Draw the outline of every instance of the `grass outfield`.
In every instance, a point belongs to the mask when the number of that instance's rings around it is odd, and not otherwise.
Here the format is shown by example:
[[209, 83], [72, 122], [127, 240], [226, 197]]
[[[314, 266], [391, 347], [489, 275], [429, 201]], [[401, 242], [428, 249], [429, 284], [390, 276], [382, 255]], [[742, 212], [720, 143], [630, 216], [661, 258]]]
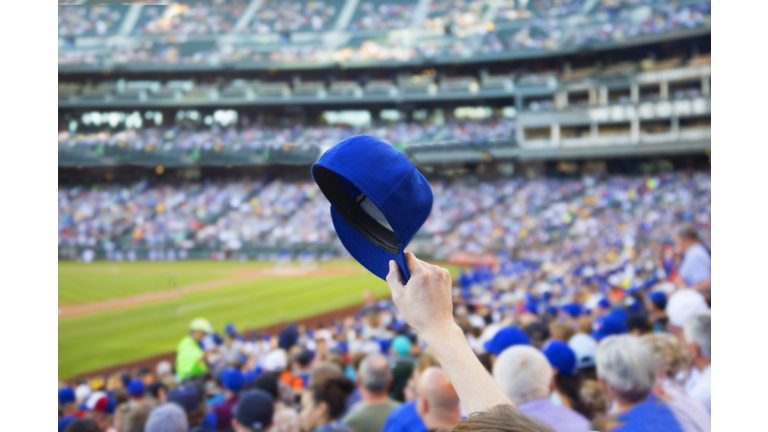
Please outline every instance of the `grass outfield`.
[[[358, 275], [332, 275], [301, 277], [270, 277], [187, 294], [182, 298], [162, 301], [58, 320], [58, 377], [64, 379], [96, 369], [138, 360], [173, 350], [185, 333], [190, 320], [200, 316], [208, 318], [219, 331], [228, 322], [234, 322], [240, 330], [258, 328], [281, 322], [309, 317], [357, 304], [362, 301], [361, 292], [370, 288], [378, 298], [390, 293], [385, 282], [366, 271]], [[165, 289], [173, 289], [200, 282], [226, 279], [244, 270], [273, 265], [269, 263], [247, 263], [184, 262], [180, 263], [95, 263], [87, 265], [80, 263], [59, 263], [59, 304], [83, 303], [128, 296]], [[353, 261], [333, 261], [322, 267], [363, 268]], [[448, 268], [455, 277], [456, 268]], [[177, 285], [167, 282], [174, 277]]]

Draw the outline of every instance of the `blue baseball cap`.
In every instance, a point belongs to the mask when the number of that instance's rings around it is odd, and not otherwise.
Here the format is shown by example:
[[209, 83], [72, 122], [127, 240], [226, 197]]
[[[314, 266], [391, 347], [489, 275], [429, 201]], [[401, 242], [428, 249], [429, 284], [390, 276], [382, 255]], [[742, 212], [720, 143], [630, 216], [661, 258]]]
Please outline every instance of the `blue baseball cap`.
[[575, 352], [564, 342], [557, 340], [551, 340], [544, 348], [543, 353], [548, 360], [551, 366], [558, 371], [558, 372], [568, 376], [574, 376], [577, 372], [577, 360]]
[[657, 309], [661, 310], [665, 310], [667, 302], [667, 297], [665, 293], [660, 291], [655, 292], [651, 292], [648, 296], [651, 301]]
[[234, 324], [232, 323], [228, 323], [225, 327], [225, 334], [229, 335], [233, 335], [236, 333], [236, 329]]
[[394, 260], [399, 266], [405, 284], [410, 277], [404, 250], [431, 213], [433, 197], [429, 183], [404, 154], [380, 139], [366, 135], [358, 135], [343, 140], [326, 151], [311, 168], [312, 177], [331, 204], [331, 216], [337, 235], [348, 252], [362, 265], [381, 279], [385, 279], [389, 271], [389, 261]]
[[562, 310], [566, 313], [571, 317], [574, 318], [578, 318], [582, 313], [582, 309], [581, 304], [573, 302], [575, 303], [570, 303], [562, 306]]
[[265, 391], [256, 389], [257, 390], [250, 390], [241, 395], [237, 403], [233, 409], [232, 413], [237, 423], [253, 430], [264, 430], [272, 424], [274, 412], [274, 402], [272, 396]]
[[233, 368], [228, 369], [224, 370], [221, 376], [221, 381], [224, 387], [228, 390], [232, 392], [237, 392], [241, 390], [244, 384], [245, 378], [242, 373], [238, 370]]
[[602, 308], [606, 309], [610, 308], [610, 301], [605, 297], [604, 297], [598, 302], [598, 306]]
[[77, 417], [73, 415], [69, 415], [62, 417], [58, 422], [58, 432], [64, 432], [72, 421], [74, 421]]
[[133, 396], [143, 396], [145, 391], [145, 385], [143, 381], [139, 379], [132, 379], [128, 385], [127, 390], [128, 395]]
[[66, 405], [75, 402], [76, 399], [74, 390], [70, 387], [66, 387], [59, 389], [58, 394], [59, 405]]
[[486, 351], [498, 355], [509, 347], [516, 345], [530, 345], [530, 338], [524, 331], [514, 326], [509, 326], [498, 331], [491, 340], [485, 342], [484, 347]]
[[391, 345], [393, 349], [398, 355], [402, 356], [406, 356], [410, 354], [412, 346], [410, 339], [403, 335], [397, 335], [392, 341]]
[[626, 333], [628, 330], [624, 319], [615, 314], [612, 313], [598, 318], [593, 322], [592, 329], [592, 337], [598, 342], [604, 338], [612, 335], [616, 335]]

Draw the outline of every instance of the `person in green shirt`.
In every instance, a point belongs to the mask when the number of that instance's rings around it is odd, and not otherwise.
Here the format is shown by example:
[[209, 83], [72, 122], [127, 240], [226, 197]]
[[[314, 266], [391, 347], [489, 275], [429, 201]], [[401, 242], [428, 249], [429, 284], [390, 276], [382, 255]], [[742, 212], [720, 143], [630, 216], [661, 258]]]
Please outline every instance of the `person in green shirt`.
[[200, 345], [201, 340], [208, 334], [213, 332], [213, 327], [207, 319], [203, 318], [198, 318], [191, 321], [189, 334], [180, 341], [177, 347], [176, 371], [179, 381], [204, 375], [208, 370], [204, 356], [204, 351]]
[[349, 414], [342, 421], [355, 432], [380, 432], [383, 427], [390, 412], [400, 404], [388, 398], [388, 391], [392, 383], [392, 374], [387, 358], [380, 354], [371, 354], [364, 359], [359, 367], [358, 384], [360, 389], [362, 400], [356, 407], [352, 407]]

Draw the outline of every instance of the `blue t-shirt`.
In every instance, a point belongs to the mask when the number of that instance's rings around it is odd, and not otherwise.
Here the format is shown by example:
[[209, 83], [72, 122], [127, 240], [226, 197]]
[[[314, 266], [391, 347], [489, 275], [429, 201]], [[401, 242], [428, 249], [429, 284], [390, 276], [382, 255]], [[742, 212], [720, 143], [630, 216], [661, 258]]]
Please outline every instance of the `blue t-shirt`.
[[656, 397], [651, 395], [648, 400], [637, 405], [631, 410], [618, 416], [618, 420], [622, 423], [621, 427], [613, 429], [614, 432], [684, 432], [682, 428], [669, 407]]
[[427, 432], [427, 428], [418, 414], [416, 410], [416, 401], [415, 400], [400, 405], [391, 411], [387, 418], [384, 426], [381, 432]]

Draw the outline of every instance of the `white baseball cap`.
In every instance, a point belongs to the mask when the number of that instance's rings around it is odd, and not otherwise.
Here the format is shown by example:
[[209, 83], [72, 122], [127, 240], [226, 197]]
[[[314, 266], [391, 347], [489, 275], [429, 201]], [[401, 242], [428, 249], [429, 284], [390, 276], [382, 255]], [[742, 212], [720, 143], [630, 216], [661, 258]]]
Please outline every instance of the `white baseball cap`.
[[572, 336], [568, 342], [568, 346], [573, 350], [576, 355], [577, 363], [579, 369], [589, 367], [595, 366], [595, 357], [597, 346], [598, 345], [594, 338], [584, 333], [578, 333]]
[[284, 349], [276, 349], [267, 354], [264, 359], [264, 365], [263, 363], [264, 370], [271, 373], [284, 371], [287, 367], [287, 355]]
[[695, 315], [709, 311], [709, 308], [702, 294], [696, 290], [690, 289], [682, 289], [673, 293], [669, 298], [667, 302], [666, 310], [670, 323], [681, 328], [687, 319]]

